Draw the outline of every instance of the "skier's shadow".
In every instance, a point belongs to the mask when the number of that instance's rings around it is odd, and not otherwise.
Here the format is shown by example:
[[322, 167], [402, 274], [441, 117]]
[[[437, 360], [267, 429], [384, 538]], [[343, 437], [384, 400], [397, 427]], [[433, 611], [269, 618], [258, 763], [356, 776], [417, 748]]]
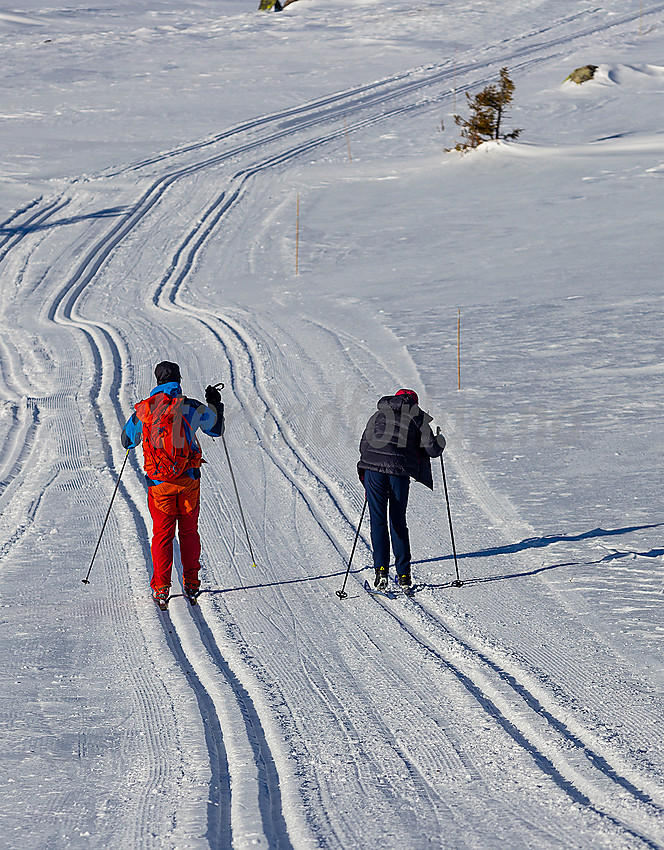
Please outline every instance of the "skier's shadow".
[[[513, 554], [530, 549], [545, 548], [553, 544], [563, 542], [576, 542], [599, 538], [611, 537], [626, 534], [637, 531], [658, 528], [662, 523], [645, 524], [614, 529], [604, 529], [598, 527], [589, 531], [574, 535], [550, 535], [539, 537], [527, 538], [517, 543], [487, 548], [465, 553], [457, 553], [457, 559], [483, 558], [506, 554]], [[453, 555], [449, 554], [439, 557], [414, 561], [413, 564], [434, 563], [453, 559]]]
[[[257, 590], [318, 581], [336, 577], [341, 577], [345, 575], [345, 570], [337, 572], [315, 576], [292, 579], [226, 588], [207, 588], [200, 591], [198, 596], [207, 595], [219, 595], [237, 592]], [[483, 577], [469, 578], [463, 578], [462, 586], [469, 586], [482, 583], [499, 581], [531, 576], [545, 571], [567, 566], [574, 566], [573, 562], [542, 567], [529, 571]], [[418, 582], [413, 585], [412, 592], [416, 594], [424, 590], [438, 590], [458, 587], [451, 578], [449, 581], [438, 583]], [[351, 574], [356, 575], [372, 568], [363, 567], [351, 571]], [[175, 596], [183, 596], [183, 594], [172, 594], [171, 599]]]
[[[199, 597], [205, 594], [214, 595], [245, 591], [264, 589], [276, 587], [280, 587], [302, 583], [308, 583], [332, 578], [345, 576], [346, 569], [316, 576], [311, 576], [260, 583], [227, 588], [208, 588], [204, 589], [199, 592]], [[360, 573], [367, 569], [366, 567], [361, 567], [351, 571], [350, 574], [355, 575]]]
[[[457, 553], [458, 560], [473, 558], [486, 558], [498, 555], [512, 554], [531, 549], [545, 548], [552, 544], [562, 542], [575, 542], [622, 535], [637, 531], [658, 528], [662, 523], [649, 524], [612, 529], [595, 528], [589, 531], [573, 535], [550, 535], [525, 539], [517, 543], [483, 549], [465, 553]], [[212, 588], [200, 590], [199, 597], [205, 594], [217, 595], [307, 583], [345, 576], [347, 570], [344, 569], [330, 573], [227, 588]], [[553, 570], [576, 565], [579, 562], [571, 561], [540, 567], [530, 570], [487, 576], [463, 578], [463, 587], [485, 583], [529, 577]], [[437, 590], [456, 587], [451, 579], [445, 582], [437, 583], [418, 582], [414, 587], [415, 593], [426, 589]], [[453, 554], [413, 561], [413, 565], [435, 563], [453, 560]], [[625, 557], [633, 553], [612, 553], [594, 563]], [[642, 553], [644, 557], [657, 557], [664, 554], [664, 549], [653, 549], [647, 552]], [[349, 571], [353, 575], [358, 575], [369, 568], [363, 566]]]
[[[544, 572], [561, 568], [567, 566], [575, 566], [577, 562], [569, 562], [550, 565], [527, 571], [471, 578], [462, 577], [463, 587], [484, 583], [508, 580], [533, 576]], [[420, 589], [444, 589], [456, 586], [452, 581], [437, 584], [429, 583], [420, 585]], [[431, 559], [434, 560], [443, 560], [441, 559]]]
[[644, 552], [625, 551], [621, 552], [620, 551], [612, 552], [600, 559], [600, 563], [608, 562], [634, 556], [650, 558], [659, 558], [664, 556], [664, 549], [651, 549]]
[[10, 236], [19, 234], [23, 235], [42, 230], [46, 230], [61, 226], [73, 224], [92, 219], [100, 219], [123, 216], [127, 214], [128, 209], [123, 206], [119, 206], [98, 210], [90, 213], [61, 218], [53, 221], [47, 220], [30, 223], [14, 225], [7, 224], [0, 227], [0, 236], [6, 235]]
[[[562, 542], [576, 542], [599, 538], [612, 537], [637, 531], [658, 528], [662, 523], [649, 524], [610, 529], [595, 528], [589, 531], [573, 535], [550, 535], [534, 538], [528, 538], [517, 543], [458, 554], [457, 559], [477, 558], [516, 553], [530, 549], [544, 548], [552, 544]], [[548, 571], [571, 566], [576, 566], [578, 562], [573, 561], [538, 567], [532, 570], [481, 577], [463, 579], [463, 586], [534, 576]], [[453, 554], [440, 557], [415, 561], [414, 564], [434, 563], [453, 559]], [[605, 557], [590, 563], [597, 563], [627, 556], [633, 553], [611, 553]], [[451, 581], [439, 584], [427, 584], [428, 589], [442, 589], [452, 586]], [[642, 554], [646, 557], [654, 557], [664, 554], [664, 550], [653, 549]]]

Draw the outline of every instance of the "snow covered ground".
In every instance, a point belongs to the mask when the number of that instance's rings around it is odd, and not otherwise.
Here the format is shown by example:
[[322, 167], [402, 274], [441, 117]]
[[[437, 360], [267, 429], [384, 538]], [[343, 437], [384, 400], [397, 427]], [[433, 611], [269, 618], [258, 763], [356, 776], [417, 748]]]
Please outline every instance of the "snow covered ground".
[[[260, 14], [245, 0], [68, 2], [25, 1], [0, 7], [0, 65], [5, 83], [0, 111], [0, 360], [1, 746], [0, 843], [5, 848], [515, 848], [664, 848], [664, 517], [660, 505], [664, 357], [661, 230], [664, 165], [664, 3], [513, 0], [509, 3], [378, 0], [300, 0], [279, 14]], [[226, 382], [227, 441], [258, 566], [252, 566], [223, 446], [207, 439], [202, 518], [204, 592], [196, 609], [176, 594], [164, 616], [149, 598], [149, 520], [139, 457], [131, 453], [88, 586], [82, 585], [124, 457], [118, 434], [134, 403], [150, 391], [156, 361], [178, 360], [185, 391], [198, 396], [209, 382]], [[413, 485], [409, 513], [418, 591], [413, 598], [373, 599], [361, 589], [372, 562], [364, 525], [343, 602], [338, 597], [364, 498], [355, 474], [359, 435], [378, 397], [411, 385], [449, 439], [445, 462], [463, 588], [451, 587], [455, 573], [439, 466], [434, 493]], [[466, 157], [444, 153], [457, 139], [452, 116], [505, 65], [517, 87], [509, 125], [525, 129], [517, 142], [486, 145]], [[596, 79], [581, 86], [563, 82], [574, 67], [598, 64]], [[457, 384], [457, 321], [461, 318], [461, 390]]]

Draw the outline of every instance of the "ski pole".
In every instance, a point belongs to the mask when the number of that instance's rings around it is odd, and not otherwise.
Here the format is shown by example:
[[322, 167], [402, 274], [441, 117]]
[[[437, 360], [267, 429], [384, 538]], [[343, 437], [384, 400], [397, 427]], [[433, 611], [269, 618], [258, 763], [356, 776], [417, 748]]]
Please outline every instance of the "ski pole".
[[367, 504], [367, 498], [365, 494], [365, 498], [353, 545], [350, 556], [343, 584], [341, 590], [336, 591], [336, 595], [341, 599], [345, 599], [349, 595], [344, 591], [349, 574], [354, 554], [359, 536], [362, 523]]
[[249, 550], [252, 560], [252, 565], [256, 567], [255, 557], [253, 551], [245, 518], [236, 481], [224, 434], [222, 434], [222, 440], [236, 497], [240, 513], [241, 519], [244, 529]]
[[118, 476], [113, 494], [103, 523], [99, 538], [96, 545], [90, 564], [86, 577], [82, 579], [82, 583], [86, 584], [90, 583], [89, 579], [90, 573], [98, 551], [105, 528], [110, 514], [113, 502], [119, 486], [120, 480], [128, 458], [131, 447], [128, 447], [120, 472]]
[[[252, 561], [252, 565], [256, 567], [255, 557], [253, 551], [245, 518], [237, 485], [236, 480], [226, 442], [223, 432], [221, 436], [228, 465], [240, 513], [241, 519], [245, 533], [248, 546]], [[221, 380], [213, 385], [214, 389], [220, 390], [224, 389], [225, 385]]]
[[450, 531], [451, 540], [457, 579], [451, 583], [453, 587], [461, 587], [463, 583], [460, 578], [457, 557], [454, 537], [452, 523], [449, 498], [445, 470], [442, 453], [440, 456], [443, 482], [446, 500]]

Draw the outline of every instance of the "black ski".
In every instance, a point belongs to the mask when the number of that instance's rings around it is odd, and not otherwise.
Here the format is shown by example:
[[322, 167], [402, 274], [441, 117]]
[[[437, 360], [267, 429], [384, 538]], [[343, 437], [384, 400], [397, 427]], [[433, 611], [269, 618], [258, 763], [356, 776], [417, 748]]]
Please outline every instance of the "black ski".
[[372, 596], [381, 596], [390, 599], [396, 598], [396, 594], [388, 585], [384, 588], [376, 588], [369, 584], [368, 580], [364, 580], [364, 588], [367, 593]]
[[364, 588], [366, 592], [373, 596], [382, 596], [389, 599], [393, 599], [400, 595], [411, 597], [416, 590], [412, 587], [405, 587], [397, 584], [393, 587], [388, 586], [382, 589], [379, 589], [371, 586], [366, 579], [364, 583]]
[[421, 587], [416, 585], [400, 585], [399, 583], [398, 576], [394, 575], [393, 579], [399, 592], [406, 596], [411, 597], [414, 595], [415, 591]]

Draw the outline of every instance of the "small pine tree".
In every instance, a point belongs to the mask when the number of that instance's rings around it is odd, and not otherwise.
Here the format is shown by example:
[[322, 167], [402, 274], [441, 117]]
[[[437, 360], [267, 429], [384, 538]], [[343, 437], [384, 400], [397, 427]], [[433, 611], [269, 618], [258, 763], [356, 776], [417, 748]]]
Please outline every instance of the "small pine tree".
[[458, 115], [454, 116], [455, 124], [461, 128], [461, 136], [465, 141], [457, 142], [454, 148], [446, 149], [464, 152], [470, 149], [478, 147], [483, 141], [502, 139], [516, 139], [521, 133], [522, 129], [513, 130], [509, 133], [502, 133], [502, 123], [512, 99], [515, 87], [508, 75], [508, 69], [505, 67], [500, 70], [500, 85], [490, 85], [473, 97], [469, 94], [466, 95], [471, 113], [471, 117], [467, 120]]

